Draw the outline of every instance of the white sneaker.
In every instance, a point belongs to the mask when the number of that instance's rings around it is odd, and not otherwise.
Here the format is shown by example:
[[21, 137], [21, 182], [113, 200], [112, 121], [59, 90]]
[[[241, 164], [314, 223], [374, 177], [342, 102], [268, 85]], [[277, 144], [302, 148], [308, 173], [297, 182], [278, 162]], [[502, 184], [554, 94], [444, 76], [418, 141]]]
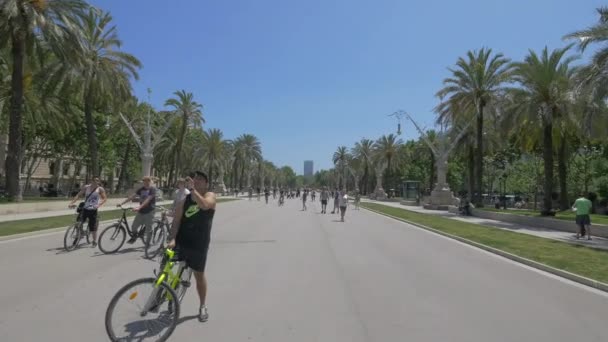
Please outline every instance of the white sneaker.
[[207, 307], [206, 306], [202, 306], [201, 308], [200, 306], [198, 318], [200, 322], [204, 322], [208, 321], [209, 316]]

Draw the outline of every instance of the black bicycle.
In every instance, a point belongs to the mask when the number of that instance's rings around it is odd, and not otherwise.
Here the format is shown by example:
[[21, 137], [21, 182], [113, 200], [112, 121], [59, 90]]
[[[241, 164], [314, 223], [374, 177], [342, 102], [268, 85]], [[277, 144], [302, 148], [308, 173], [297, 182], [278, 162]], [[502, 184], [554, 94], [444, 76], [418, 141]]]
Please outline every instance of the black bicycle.
[[77, 213], [74, 225], [69, 226], [64, 235], [64, 247], [66, 251], [71, 251], [75, 249], [79, 246], [79, 242], [84, 238], [86, 239], [86, 243], [89, 244], [89, 236], [90, 232], [88, 226], [89, 225], [84, 225], [83, 212], [82, 210]]
[[[125, 243], [127, 235], [131, 238], [135, 237], [140, 238], [144, 244], [146, 257], [152, 254], [150, 248], [156, 246], [150, 243], [155, 241], [152, 238], [148, 241], [146, 241], [145, 230], [146, 226], [142, 224], [134, 234], [129, 226], [126, 215], [127, 210], [128, 211], [133, 209], [120, 206], [118, 207], [123, 210], [121, 218], [116, 223], [111, 225], [104, 229], [99, 237], [99, 241], [98, 244], [101, 251], [105, 254], [112, 254], [117, 252]], [[158, 234], [157, 239], [164, 239], [164, 228], [163, 232]], [[153, 237], [151, 233], [149, 237]]]
[[146, 257], [151, 259], [155, 257], [162, 251], [170, 231], [171, 226], [167, 214], [168, 210], [163, 207], [157, 207], [161, 212], [160, 218], [155, 218], [153, 222], [153, 227], [149, 243], [145, 251]]

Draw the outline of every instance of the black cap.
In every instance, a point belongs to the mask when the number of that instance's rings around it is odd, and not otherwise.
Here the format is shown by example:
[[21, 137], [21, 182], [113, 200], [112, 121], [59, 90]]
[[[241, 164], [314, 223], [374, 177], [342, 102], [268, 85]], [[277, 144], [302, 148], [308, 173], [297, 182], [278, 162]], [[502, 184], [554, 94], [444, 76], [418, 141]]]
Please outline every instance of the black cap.
[[194, 171], [190, 173], [190, 176], [191, 178], [200, 177], [204, 178], [207, 182], [209, 181], [208, 177], [206, 173], [202, 171]]

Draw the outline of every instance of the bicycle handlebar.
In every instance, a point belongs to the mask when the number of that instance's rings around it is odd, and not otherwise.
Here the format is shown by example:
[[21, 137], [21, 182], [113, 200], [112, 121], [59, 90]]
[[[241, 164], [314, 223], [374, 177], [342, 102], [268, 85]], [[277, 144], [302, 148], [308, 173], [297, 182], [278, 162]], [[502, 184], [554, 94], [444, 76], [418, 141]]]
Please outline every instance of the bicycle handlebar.
[[117, 207], [125, 211], [134, 209], [134, 207], [123, 207], [123, 205], [122, 204], [118, 204]]

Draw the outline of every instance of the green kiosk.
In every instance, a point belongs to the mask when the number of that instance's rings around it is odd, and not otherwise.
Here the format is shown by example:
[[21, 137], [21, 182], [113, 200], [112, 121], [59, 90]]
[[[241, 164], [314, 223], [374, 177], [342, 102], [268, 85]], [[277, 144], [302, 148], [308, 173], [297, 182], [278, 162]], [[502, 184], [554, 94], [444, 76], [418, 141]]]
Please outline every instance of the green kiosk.
[[413, 181], [409, 180], [403, 182], [401, 191], [403, 200], [402, 198], [401, 204], [408, 205], [420, 205], [420, 181]]

